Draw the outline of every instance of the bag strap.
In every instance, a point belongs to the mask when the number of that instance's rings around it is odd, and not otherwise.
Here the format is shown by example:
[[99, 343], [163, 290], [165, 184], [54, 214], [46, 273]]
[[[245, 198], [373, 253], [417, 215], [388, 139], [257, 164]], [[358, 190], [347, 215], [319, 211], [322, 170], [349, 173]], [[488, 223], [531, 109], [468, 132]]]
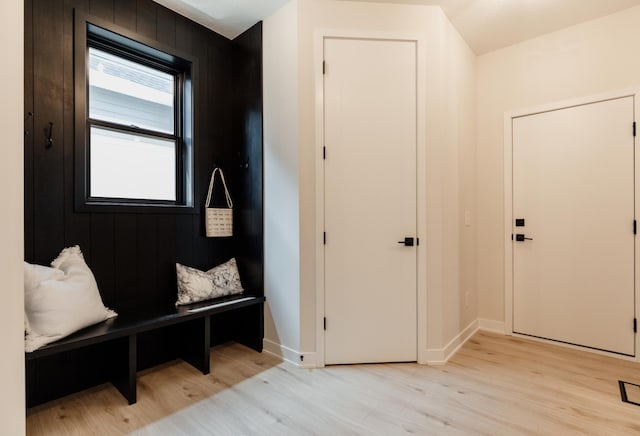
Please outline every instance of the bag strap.
[[229, 193], [223, 173], [221, 169], [216, 167], [212, 173], [209, 186], [205, 207], [209, 207], [214, 186], [215, 182], [215, 176], [218, 171], [220, 174], [225, 192], [226, 201], [229, 208], [233, 208], [233, 204]]

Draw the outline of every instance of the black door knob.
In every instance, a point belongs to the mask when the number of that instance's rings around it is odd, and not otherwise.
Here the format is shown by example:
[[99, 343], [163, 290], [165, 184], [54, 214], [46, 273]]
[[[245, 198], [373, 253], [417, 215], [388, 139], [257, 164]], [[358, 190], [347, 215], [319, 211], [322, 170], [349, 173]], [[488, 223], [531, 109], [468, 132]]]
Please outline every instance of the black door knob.
[[412, 237], [405, 237], [404, 240], [400, 241], [398, 241], [399, 244], [403, 244], [406, 246], [414, 246], [414, 238]]

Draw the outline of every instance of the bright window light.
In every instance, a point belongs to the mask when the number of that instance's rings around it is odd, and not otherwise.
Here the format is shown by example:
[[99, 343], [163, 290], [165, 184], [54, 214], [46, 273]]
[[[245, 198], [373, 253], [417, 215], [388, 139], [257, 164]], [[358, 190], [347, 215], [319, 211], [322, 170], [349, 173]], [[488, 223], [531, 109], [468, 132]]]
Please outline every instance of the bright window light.
[[174, 124], [175, 76], [146, 66], [98, 49], [90, 47], [89, 52], [89, 115], [92, 119], [116, 123], [121, 125], [156, 131], [173, 135], [175, 129]]
[[91, 145], [90, 154], [91, 173], [90, 178], [90, 192], [92, 197], [105, 198], [160, 200], [176, 201], [176, 157], [175, 141], [148, 137], [92, 126], [90, 134]]

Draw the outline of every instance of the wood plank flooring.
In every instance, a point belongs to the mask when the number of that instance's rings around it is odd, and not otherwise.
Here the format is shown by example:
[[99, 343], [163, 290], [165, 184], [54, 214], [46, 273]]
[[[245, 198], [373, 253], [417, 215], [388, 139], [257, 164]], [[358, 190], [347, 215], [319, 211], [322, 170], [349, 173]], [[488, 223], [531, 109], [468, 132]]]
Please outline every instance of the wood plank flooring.
[[640, 434], [640, 407], [620, 402], [618, 379], [640, 384], [640, 364], [532, 341], [478, 331], [446, 365], [386, 364], [334, 366], [316, 370], [302, 370], [266, 354], [260, 354], [237, 344], [227, 344], [214, 349], [211, 356], [212, 373], [204, 376], [184, 362], [173, 362], [141, 373], [138, 378], [138, 403], [130, 407], [111, 385], [101, 386], [28, 410], [27, 435], [114, 435], [132, 433], [136, 435], [324, 435], [363, 434], [395, 435], [408, 433], [426, 435], [623, 435]]

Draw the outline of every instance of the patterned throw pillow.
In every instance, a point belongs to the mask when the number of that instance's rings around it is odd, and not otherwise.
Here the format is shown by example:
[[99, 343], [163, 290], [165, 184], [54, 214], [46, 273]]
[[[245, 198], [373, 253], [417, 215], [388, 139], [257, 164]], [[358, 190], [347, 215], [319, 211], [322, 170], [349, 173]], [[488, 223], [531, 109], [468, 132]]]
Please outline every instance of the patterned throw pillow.
[[185, 266], [179, 263], [176, 264], [178, 295], [176, 306], [180, 305], [184, 305], [223, 296], [242, 293], [243, 291], [235, 258], [233, 258], [227, 262], [213, 268], [205, 272], [192, 267]]

